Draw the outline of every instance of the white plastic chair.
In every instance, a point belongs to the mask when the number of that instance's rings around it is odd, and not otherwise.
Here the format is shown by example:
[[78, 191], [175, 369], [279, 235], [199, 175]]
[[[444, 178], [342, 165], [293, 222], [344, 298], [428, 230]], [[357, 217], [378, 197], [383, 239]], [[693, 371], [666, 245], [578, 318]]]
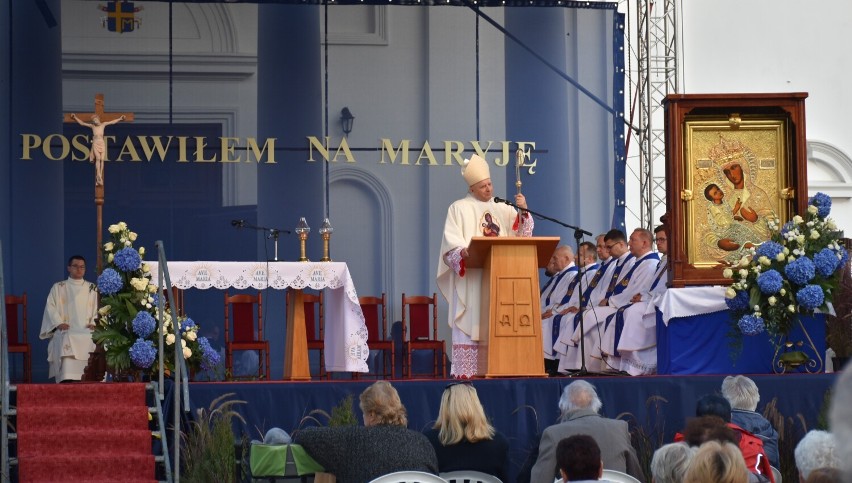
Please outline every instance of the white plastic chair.
[[371, 481], [370, 483], [448, 483], [447, 481], [439, 476], [429, 473], [417, 471], [400, 471], [381, 476]]
[[773, 466], [770, 466], [771, 470], [773, 474], [775, 483], [782, 483], [782, 475], [779, 469]]
[[640, 483], [640, 481], [634, 477], [625, 473], [613, 470], [604, 469], [601, 478], [603, 480], [607, 480], [614, 483]]
[[500, 479], [492, 475], [478, 471], [466, 470], [461, 470], [457, 471], [440, 473], [440, 476], [450, 483], [503, 483]]

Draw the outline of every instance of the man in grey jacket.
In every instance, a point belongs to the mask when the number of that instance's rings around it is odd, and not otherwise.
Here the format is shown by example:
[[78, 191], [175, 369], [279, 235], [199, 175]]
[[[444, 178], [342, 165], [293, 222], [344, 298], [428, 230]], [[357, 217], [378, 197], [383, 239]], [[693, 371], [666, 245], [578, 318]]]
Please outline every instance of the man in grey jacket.
[[566, 386], [560, 399], [561, 422], [545, 429], [540, 442], [538, 458], [531, 472], [531, 483], [552, 483], [557, 476], [556, 448], [561, 440], [573, 435], [584, 434], [591, 436], [601, 449], [601, 457], [604, 469], [625, 472], [644, 482], [644, 477], [634, 449], [631, 445], [627, 422], [602, 417], [598, 412], [602, 405], [594, 387], [586, 381], [578, 380]]

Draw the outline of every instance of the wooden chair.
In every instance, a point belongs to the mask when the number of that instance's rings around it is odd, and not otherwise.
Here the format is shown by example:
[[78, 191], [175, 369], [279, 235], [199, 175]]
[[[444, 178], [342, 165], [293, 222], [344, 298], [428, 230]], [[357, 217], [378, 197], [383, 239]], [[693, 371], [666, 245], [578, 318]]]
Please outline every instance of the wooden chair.
[[[231, 376], [236, 378], [233, 362], [233, 352], [238, 351], [258, 351], [258, 377], [264, 377], [268, 381], [270, 377], [270, 363], [269, 342], [264, 339], [263, 333], [262, 294], [253, 295], [247, 294], [240, 294], [229, 296], [227, 290], [224, 295], [225, 301], [225, 334], [224, 338], [226, 346], [226, 369], [230, 371]], [[256, 317], [257, 323], [256, 329], [254, 322]]]
[[319, 352], [319, 372], [318, 377], [321, 379], [327, 378], [329, 374], [325, 371], [324, 350], [324, 300], [323, 291], [316, 294], [308, 293], [303, 293], [303, 302], [305, 318], [307, 343], [308, 353], [313, 350]]
[[165, 297], [165, 302], [167, 303], [167, 307], [171, 307], [173, 305], [178, 316], [185, 316], [184, 295], [185, 295], [184, 290], [178, 288], [172, 285], [171, 293], [164, 291]]
[[[433, 354], [433, 368], [432, 377], [446, 377], [446, 366], [445, 361], [446, 353], [444, 340], [438, 340], [438, 323], [437, 294], [435, 293], [431, 296], [406, 296], [403, 292], [402, 299], [403, 350], [405, 355], [403, 361], [403, 378], [412, 378], [412, 352], [416, 350], [431, 350]], [[439, 362], [442, 371], [438, 373]], [[429, 311], [431, 305], [431, 318]]]
[[[387, 331], [387, 305], [386, 294], [382, 293], [381, 297], [369, 296], [359, 297], [359, 302], [365, 319], [365, 323], [368, 331], [368, 337], [367, 344], [370, 351], [377, 350], [382, 352], [382, 371], [381, 376], [386, 379], [393, 379], [395, 364], [395, 353], [393, 340], [389, 339], [389, 335]], [[376, 379], [379, 379], [380, 374], [376, 366]], [[360, 377], [358, 373], [353, 373], [356, 379]]]
[[9, 295], [5, 297], [8, 349], [9, 354], [13, 354], [17, 353], [22, 354], [23, 362], [23, 382], [27, 383], [31, 382], [31, 347], [27, 340], [28, 335], [27, 326], [27, 296], [25, 291], [21, 296]]

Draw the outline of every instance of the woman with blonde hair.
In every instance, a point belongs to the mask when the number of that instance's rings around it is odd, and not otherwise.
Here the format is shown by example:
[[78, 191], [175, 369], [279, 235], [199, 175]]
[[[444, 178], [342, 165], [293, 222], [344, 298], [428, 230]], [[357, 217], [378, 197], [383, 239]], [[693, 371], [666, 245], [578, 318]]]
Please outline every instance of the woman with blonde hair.
[[407, 429], [407, 413], [395, 388], [386, 381], [378, 381], [367, 388], [360, 394], [360, 408], [363, 414], [364, 426], [312, 427], [301, 429], [294, 435], [294, 442], [303, 446], [308, 453], [330, 473], [335, 475], [338, 483], [365, 483], [388, 473], [409, 470], [437, 473], [438, 467], [434, 450], [427, 440], [421, 433]]
[[462, 470], [472, 470], [494, 475], [502, 481], [508, 481], [508, 440], [489, 423], [486, 417], [475, 388], [468, 382], [448, 384], [442, 395], [438, 418], [432, 429], [426, 431], [425, 434], [435, 450], [440, 472], [448, 472]]
[[746, 467], [742, 454], [736, 445], [728, 442], [722, 443], [715, 441], [708, 441], [701, 446], [693, 458], [684, 478], [684, 483], [749, 483], [749, 472]]

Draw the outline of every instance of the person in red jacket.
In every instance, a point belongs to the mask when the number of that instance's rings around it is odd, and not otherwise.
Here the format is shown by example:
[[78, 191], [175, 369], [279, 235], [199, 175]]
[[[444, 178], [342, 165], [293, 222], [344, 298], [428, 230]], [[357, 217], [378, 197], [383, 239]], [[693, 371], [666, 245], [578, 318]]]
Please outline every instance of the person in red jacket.
[[720, 432], [712, 422], [715, 418], [701, 418], [708, 416], [714, 416], [723, 422], [727, 429], [733, 431], [734, 441], [739, 447], [742, 453], [747, 467], [750, 472], [760, 477], [759, 480], [775, 483], [774, 476], [761, 439], [748, 431], [735, 424], [731, 423], [731, 405], [724, 397], [712, 394], [701, 397], [696, 406], [696, 415], [705, 426], [703, 431], [694, 430], [693, 442], [685, 436], [690, 432], [676, 433], [675, 442], [686, 441], [691, 445], [699, 445], [707, 440], [716, 439], [725, 440], [717, 437]]

